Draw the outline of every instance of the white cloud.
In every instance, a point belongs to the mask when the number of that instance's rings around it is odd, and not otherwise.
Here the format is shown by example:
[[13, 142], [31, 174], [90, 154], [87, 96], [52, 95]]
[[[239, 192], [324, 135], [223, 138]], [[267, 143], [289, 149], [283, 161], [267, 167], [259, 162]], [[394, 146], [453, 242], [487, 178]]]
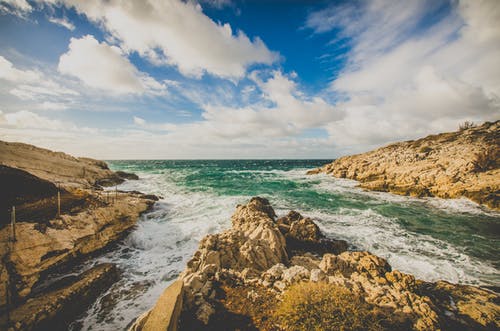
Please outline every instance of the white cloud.
[[51, 17], [50, 16], [49, 21], [53, 23], [61, 26], [71, 31], [73, 31], [75, 28], [74, 24], [67, 19], [68, 18], [63, 17], [61, 18]]
[[72, 89], [65, 88], [54, 82], [49, 80], [49, 81], [34, 83], [36, 84], [20, 84], [10, 91], [11, 94], [16, 96], [21, 99], [28, 100], [34, 100], [39, 98], [42, 96], [76, 96], [80, 94]]
[[391, 141], [417, 137], [432, 133], [455, 130], [460, 122], [467, 120], [478, 122], [497, 119], [500, 115], [500, 18], [500, 3], [496, 1], [462, 1], [450, 4], [451, 12], [429, 28], [422, 28], [422, 20], [443, 4], [438, 2], [420, 1], [399, 3], [383, 0], [361, 2], [361, 8], [348, 3], [339, 8], [332, 6], [322, 11], [311, 14], [306, 24], [320, 34], [333, 28], [341, 28], [340, 36], [349, 39], [351, 50], [347, 55], [347, 65], [331, 84], [331, 93], [342, 95], [345, 101], [337, 105], [346, 110], [346, 116], [342, 120], [330, 123], [327, 128], [331, 138], [337, 145], [349, 145], [359, 150]]
[[100, 43], [92, 35], [87, 35], [81, 38], [71, 38], [68, 51], [62, 55], [59, 60], [58, 69], [61, 73], [73, 76], [79, 79], [89, 86], [95, 88], [118, 94], [140, 94], [147, 93], [160, 94], [166, 92], [166, 86], [158, 82], [153, 78], [144, 73], [137, 70], [118, 47], [109, 45], [105, 42]]
[[[199, 140], [223, 143], [228, 140], [237, 143], [250, 143], [263, 139], [288, 139], [294, 136], [300, 136], [305, 130], [323, 127], [330, 123], [343, 117], [343, 112], [318, 96], [310, 97], [303, 94], [291, 77], [287, 77], [280, 71], [273, 71], [268, 79], [261, 79], [259, 72], [253, 72], [251, 76], [255, 84], [262, 94], [262, 100], [253, 104], [245, 106], [233, 106], [221, 104], [205, 103], [199, 100], [201, 106], [203, 110], [202, 121], [186, 124], [180, 124], [173, 128], [169, 140], [181, 143], [187, 140]], [[232, 99], [227, 97], [222, 99]]]
[[71, 0], [59, 1], [85, 15], [91, 20], [99, 24], [109, 33], [109, 39], [119, 43], [121, 48], [127, 52], [136, 52], [158, 65], [166, 64], [175, 66], [185, 75], [193, 77], [201, 77], [205, 72], [225, 78], [239, 78], [243, 77], [248, 66], [255, 63], [271, 64], [278, 59], [278, 55], [268, 50], [264, 42], [257, 37], [251, 41], [243, 31], [234, 31], [229, 24], [220, 24], [213, 21], [203, 13], [200, 6], [193, 2], [173, 0], [124, 1], [114, 0], [109, 1], [91, 0], [85, 1]]
[[79, 93], [69, 88], [64, 87], [60, 84], [49, 78], [43, 72], [36, 70], [25, 70], [16, 68], [13, 64], [2, 56], [0, 56], [0, 80], [6, 81], [6, 87], [9, 87], [9, 93], [23, 100], [39, 100], [40, 98], [51, 97], [63, 97], [65, 98], [79, 95]]
[[232, 0], [198, 0], [198, 2], [202, 4], [206, 4], [210, 6], [218, 9], [222, 9], [222, 8], [231, 6], [233, 5]]
[[28, 82], [39, 81], [41, 77], [41, 73], [31, 70], [21, 70], [14, 67], [13, 64], [2, 56], [0, 56], [0, 79], [2, 79], [13, 82]]
[[0, 3], [0, 15], [1, 13], [8, 14], [12, 14], [23, 18], [27, 16], [32, 10], [33, 9], [31, 5], [25, 0], [1, 0]]
[[0, 126], [4, 126], [19, 129], [24, 129], [31, 128], [51, 130], [59, 130], [66, 129], [68, 126], [61, 121], [51, 119], [44, 117], [32, 112], [23, 110], [18, 112], [4, 114], [1, 110], [0, 113]]
[[44, 101], [40, 106], [41, 109], [44, 110], [59, 111], [68, 109], [68, 105], [65, 103], [58, 102]]
[[147, 122], [143, 119], [139, 117], [135, 116], [133, 118], [134, 124], [141, 126], [144, 126], [146, 123]]

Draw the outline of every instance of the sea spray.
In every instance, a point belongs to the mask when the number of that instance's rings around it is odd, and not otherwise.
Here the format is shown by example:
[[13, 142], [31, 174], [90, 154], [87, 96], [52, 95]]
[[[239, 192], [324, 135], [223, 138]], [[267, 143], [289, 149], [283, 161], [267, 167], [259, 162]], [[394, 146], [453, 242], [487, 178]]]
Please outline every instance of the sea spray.
[[208, 161], [122, 161], [110, 162], [113, 169], [136, 172], [141, 180], [124, 182], [118, 189], [140, 191], [159, 195], [163, 197], [151, 212], [143, 216], [137, 227], [117, 249], [91, 262], [106, 261], [117, 263], [124, 272], [123, 279], [116, 284], [93, 305], [82, 319], [73, 325], [73, 329], [94, 330], [124, 329], [130, 321], [153, 305], [165, 287], [182, 271], [205, 234], [218, 232], [230, 227], [230, 217], [237, 204], [247, 202], [253, 195], [268, 197], [278, 213], [283, 214], [294, 208], [304, 215], [315, 218], [323, 231], [329, 236], [348, 240], [355, 249], [368, 250], [387, 259], [394, 268], [414, 274], [419, 278], [430, 281], [440, 279], [469, 284], [500, 285], [499, 265], [494, 265], [499, 246], [498, 239], [500, 220], [498, 214], [489, 212], [472, 203], [453, 200], [419, 199], [363, 190], [356, 187], [357, 183], [351, 180], [333, 178], [325, 175], [306, 176], [305, 171], [328, 162], [319, 160], [233, 160]]

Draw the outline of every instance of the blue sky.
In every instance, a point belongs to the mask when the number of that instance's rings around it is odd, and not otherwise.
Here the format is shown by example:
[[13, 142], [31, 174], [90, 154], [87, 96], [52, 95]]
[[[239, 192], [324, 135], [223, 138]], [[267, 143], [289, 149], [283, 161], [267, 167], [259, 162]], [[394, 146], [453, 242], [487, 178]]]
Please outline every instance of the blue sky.
[[393, 141], [411, 139], [432, 133], [454, 130], [466, 119], [477, 123], [499, 119], [500, 99], [500, 4], [496, 1], [413, 1], [397, 2], [385, 0], [361, 1], [208, 1], [149, 0], [145, 1], [0, 0], [0, 140], [25, 142], [78, 155], [108, 159], [195, 158], [330, 158], [364, 151]]

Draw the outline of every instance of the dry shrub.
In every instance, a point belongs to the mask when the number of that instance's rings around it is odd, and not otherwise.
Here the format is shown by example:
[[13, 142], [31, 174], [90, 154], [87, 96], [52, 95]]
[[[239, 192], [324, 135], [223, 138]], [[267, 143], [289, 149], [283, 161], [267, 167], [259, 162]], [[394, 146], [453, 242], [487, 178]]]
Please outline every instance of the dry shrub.
[[500, 156], [500, 152], [498, 146], [492, 146], [476, 154], [475, 160], [473, 162], [475, 172], [481, 172], [489, 170], [498, 168], [498, 160]]
[[469, 121], [466, 121], [464, 122], [459, 125], [459, 129], [460, 131], [467, 130], [467, 129], [474, 128], [476, 126], [473, 122]]
[[381, 325], [378, 317], [372, 306], [365, 302], [363, 298], [358, 295], [354, 294], [346, 288], [326, 283], [319, 283], [307, 282], [297, 284], [290, 287], [283, 295], [283, 300], [276, 310], [276, 317], [279, 323], [284, 330], [304, 331], [336, 330], [340, 331], [355, 330], [364, 330], [371, 331], [384, 329]]

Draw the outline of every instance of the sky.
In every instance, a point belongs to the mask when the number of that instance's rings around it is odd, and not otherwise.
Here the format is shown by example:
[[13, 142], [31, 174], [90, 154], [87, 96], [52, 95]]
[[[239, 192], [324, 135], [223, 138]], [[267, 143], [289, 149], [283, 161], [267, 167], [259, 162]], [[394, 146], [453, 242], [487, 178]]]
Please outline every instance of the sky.
[[107, 159], [208, 159], [315, 158], [328, 159], [369, 150], [392, 142], [413, 139], [436, 133], [455, 130], [465, 120], [477, 123], [500, 120], [500, 0], [447, 1], [441, 0], [264, 1], [202, 0], [197, 1], [155, 0], [0, 0], [0, 140], [23, 142], [75, 155]]

